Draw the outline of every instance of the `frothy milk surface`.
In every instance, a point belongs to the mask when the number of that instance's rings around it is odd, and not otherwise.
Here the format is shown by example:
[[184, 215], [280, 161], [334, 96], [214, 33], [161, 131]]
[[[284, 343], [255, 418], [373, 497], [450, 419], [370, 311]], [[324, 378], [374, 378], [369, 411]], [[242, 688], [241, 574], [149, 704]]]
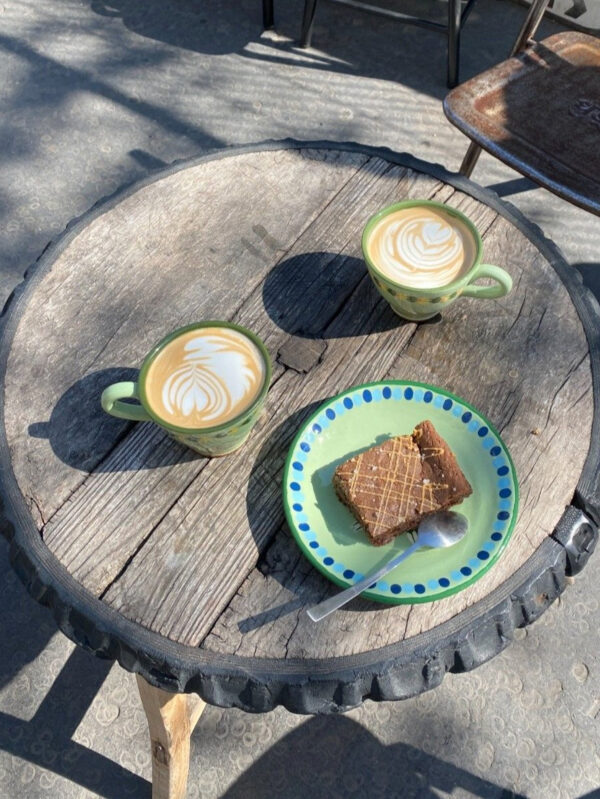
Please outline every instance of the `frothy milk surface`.
[[188, 331], [166, 345], [150, 365], [145, 379], [145, 391], [148, 403], [155, 414], [165, 421], [176, 426], [194, 429], [217, 426], [234, 418], [250, 406], [261, 391], [266, 376], [266, 367], [261, 352], [254, 342], [236, 330], [214, 326]]
[[468, 271], [474, 263], [477, 250], [476, 242], [471, 232], [461, 220], [439, 209], [429, 206], [416, 206], [401, 209], [382, 218], [370, 233], [367, 244], [368, 255], [377, 268], [390, 279], [405, 286], [420, 288], [437, 288], [448, 284]]

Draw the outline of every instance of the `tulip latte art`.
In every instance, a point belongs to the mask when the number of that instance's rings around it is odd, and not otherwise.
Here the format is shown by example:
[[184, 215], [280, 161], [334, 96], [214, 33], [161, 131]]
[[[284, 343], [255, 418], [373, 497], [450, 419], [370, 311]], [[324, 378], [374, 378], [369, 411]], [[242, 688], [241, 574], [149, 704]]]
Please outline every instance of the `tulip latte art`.
[[146, 375], [145, 388], [148, 404], [154, 413], [169, 424], [190, 429], [213, 427], [229, 421], [248, 409], [260, 393], [265, 381], [266, 367], [260, 350], [250, 339], [234, 329], [218, 327], [206, 327], [187, 331], [164, 347], [151, 364]]
[[367, 243], [367, 252], [374, 265], [391, 280], [405, 286], [423, 289], [445, 286], [469, 271], [475, 261], [477, 250], [476, 242], [470, 230], [461, 220], [439, 209], [427, 206], [416, 206], [398, 210], [383, 217], [372, 230]]

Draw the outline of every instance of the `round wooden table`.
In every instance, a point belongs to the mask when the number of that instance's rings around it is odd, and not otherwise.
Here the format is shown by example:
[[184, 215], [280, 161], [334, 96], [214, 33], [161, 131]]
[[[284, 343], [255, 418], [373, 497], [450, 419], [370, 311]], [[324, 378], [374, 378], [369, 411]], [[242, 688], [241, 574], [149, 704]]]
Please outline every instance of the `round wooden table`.
[[[281, 705], [300, 713], [345, 711], [365, 700], [402, 699], [440, 684], [445, 672], [472, 669], [506, 647], [515, 629], [536, 619], [584, 564], [595, 543], [600, 509], [598, 393], [599, 308], [552, 244], [520, 214], [468, 180], [411, 157], [355, 145], [287, 142], [229, 149], [175, 165], [117, 194], [69, 226], [60, 241], [48, 248], [17, 291], [4, 314], [0, 361], [4, 382], [0, 455], [4, 526], [15, 567], [34, 598], [52, 608], [59, 628], [77, 644], [136, 673], [152, 734], [154, 797], [184, 795], [191, 731], [205, 702], [259, 712]], [[386, 606], [359, 599], [315, 626], [303, 609], [338, 590], [303, 558], [285, 524], [280, 489], [285, 456], [296, 431], [322, 400], [357, 383], [396, 378], [421, 380], [449, 389], [473, 404], [495, 424], [512, 453], [520, 483], [521, 505], [517, 525], [505, 553], [483, 578], [457, 594], [430, 604]], [[207, 460], [176, 443], [154, 425], [123, 422], [101, 412], [99, 397], [106, 384], [131, 377], [153, 343], [173, 328], [204, 318], [230, 319], [254, 330], [266, 342], [275, 366], [265, 413], [244, 448], [226, 458]], [[483, 234], [486, 261], [508, 269], [514, 280], [513, 293], [497, 301], [459, 300], [439, 319], [421, 326], [398, 319], [375, 291], [360, 256], [360, 234], [368, 216], [388, 203], [411, 197], [437, 199], [468, 213]]]

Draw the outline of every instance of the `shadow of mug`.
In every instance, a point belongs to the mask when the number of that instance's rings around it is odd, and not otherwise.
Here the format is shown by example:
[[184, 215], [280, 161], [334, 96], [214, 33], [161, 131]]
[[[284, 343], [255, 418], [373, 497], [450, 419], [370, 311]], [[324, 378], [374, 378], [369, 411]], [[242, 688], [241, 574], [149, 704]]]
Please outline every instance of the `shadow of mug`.
[[[137, 379], [138, 370], [124, 367], [103, 369], [89, 374], [77, 381], [64, 392], [54, 407], [49, 420], [32, 423], [28, 429], [29, 435], [36, 438], [47, 439], [56, 457], [69, 466], [84, 472], [114, 470], [114, 465], [109, 468], [103, 465], [104, 459], [125, 436], [135, 423], [110, 416], [102, 408], [99, 400], [103, 390], [112, 383]], [[166, 461], [162, 451], [160, 466], [190, 461], [201, 456], [170, 438], [169, 453]], [[149, 469], [158, 465], [149, 455], [139, 468]]]
[[[268, 275], [263, 286], [263, 301], [266, 312], [277, 326], [288, 333], [305, 338], [326, 338], [326, 331], [352, 294], [359, 288], [364, 301], [357, 305], [357, 313], [343, 327], [337, 324], [335, 334], [337, 338], [354, 337], [359, 329], [365, 334], [382, 332], [407, 324], [392, 312], [386, 313], [373, 322], [373, 307], [381, 300], [368, 275], [365, 263], [361, 258], [332, 252], [318, 251], [303, 253], [281, 261]], [[299, 273], [303, 279], [298, 280]]]

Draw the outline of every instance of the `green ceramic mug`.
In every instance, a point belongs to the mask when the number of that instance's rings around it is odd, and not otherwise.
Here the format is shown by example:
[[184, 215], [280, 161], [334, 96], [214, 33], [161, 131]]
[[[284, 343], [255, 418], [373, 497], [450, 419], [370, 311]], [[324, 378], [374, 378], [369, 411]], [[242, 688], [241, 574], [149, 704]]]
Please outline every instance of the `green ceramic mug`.
[[[362, 251], [369, 272], [380, 294], [386, 299], [397, 314], [410, 321], [421, 321], [432, 317], [446, 308], [460, 296], [490, 299], [505, 296], [512, 289], [512, 279], [506, 271], [499, 267], [481, 263], [483, 248], [481, 237], [475, 225], [461, 212], [444, 204], [425, 200], [410, 200], [386, 207], [368, 220], [362, 236]], [[480, 278], [491, 278], [495, 284], [486, 286], [474, 284]]]
[[[153, 421], [166, 430], [173, 438], [208, 457], [225, 455], [239, 448], [244, 443], [261, 413], [271, 378], [271, 365], [268, 353], [262, 341], [252, 332], [238, 325], [220, 321], [205, 321], [177, 329], [157, 343], [144, 359], [137, 382], [123, 382], [110, 385], [102, 392], [101, 402], [103, 409], [113, 416], [138, 421]], [[126, 398], [137, 400], [136, 404], [123, 402]]]

